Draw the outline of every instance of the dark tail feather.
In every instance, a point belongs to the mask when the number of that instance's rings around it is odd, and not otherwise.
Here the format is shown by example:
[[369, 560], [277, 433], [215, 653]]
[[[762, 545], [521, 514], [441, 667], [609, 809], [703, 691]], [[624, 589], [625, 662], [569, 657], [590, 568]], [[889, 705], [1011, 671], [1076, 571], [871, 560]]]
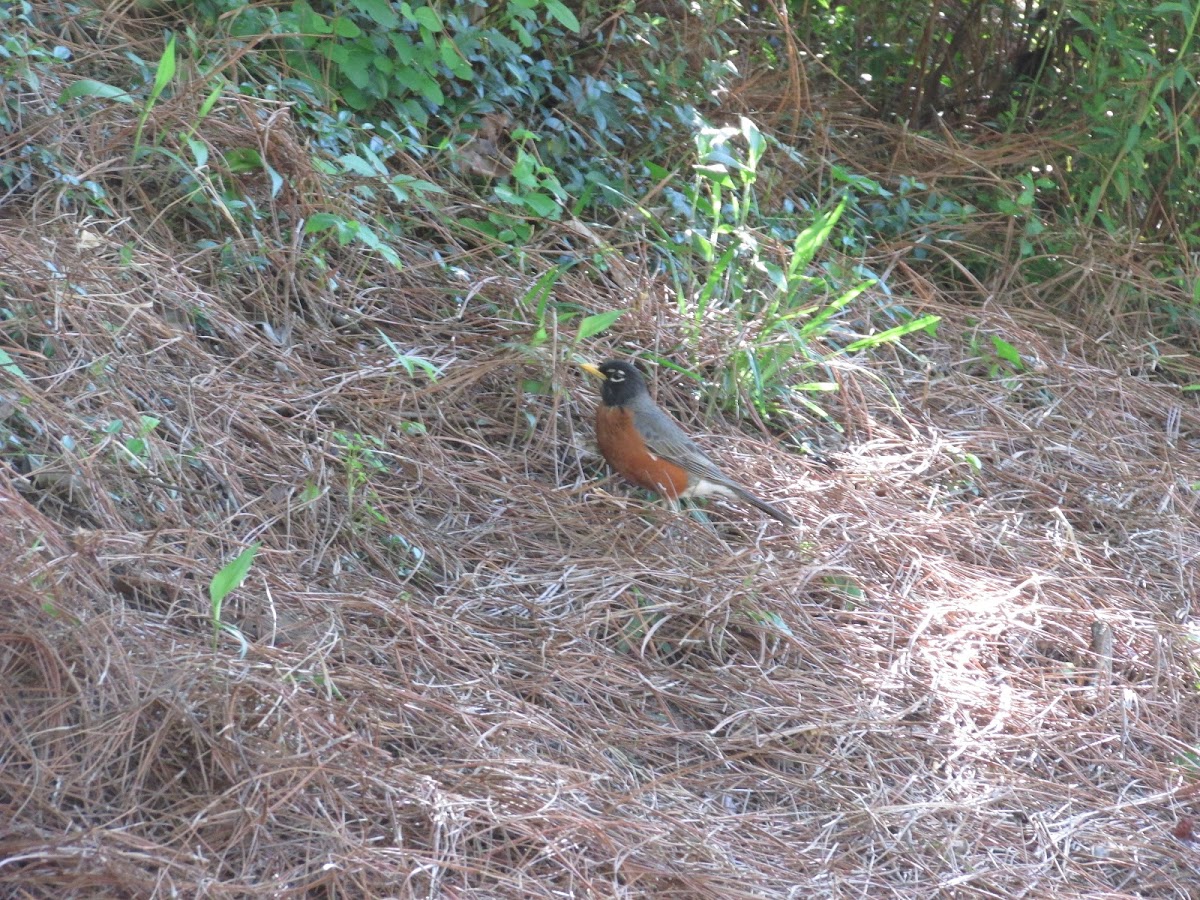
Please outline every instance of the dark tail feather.
[[739, 485], [729, 484], [739, 498], [765, 513], [780, 522], [790, 527], [799, 527], [799, 522], [789, 515], [771, 504], [758, 498]]

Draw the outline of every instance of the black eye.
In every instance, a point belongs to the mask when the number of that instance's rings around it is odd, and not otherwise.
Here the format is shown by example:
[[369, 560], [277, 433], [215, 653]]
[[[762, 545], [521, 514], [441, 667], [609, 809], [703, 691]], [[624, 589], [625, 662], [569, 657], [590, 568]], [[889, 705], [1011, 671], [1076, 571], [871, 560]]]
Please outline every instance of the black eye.
[[618, 370], [613, 370], [609, 375], [609, 379], [615, 383], [622, 382], [624, 379], [624, 374]]

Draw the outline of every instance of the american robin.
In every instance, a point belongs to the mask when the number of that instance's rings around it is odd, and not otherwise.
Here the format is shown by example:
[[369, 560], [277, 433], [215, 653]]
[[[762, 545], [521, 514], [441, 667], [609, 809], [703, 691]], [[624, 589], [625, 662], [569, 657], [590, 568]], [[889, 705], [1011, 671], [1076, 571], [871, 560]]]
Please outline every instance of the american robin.
[[787, 525], [795, 527], [799, 523], [789, 515], [757, 497], [727, 476], [701, 450], [669, 415], [658, 407], [650, 396], [641, 373], [630, 363], [608, 360], [600, 365], [582, 364], [581, 369], [602, 380], [601, 401], [596, 414], [596, 437], [602, 454], [611, 467], [631, 482], [674, 501], [680, 498], [720, 495], [737, 497]]

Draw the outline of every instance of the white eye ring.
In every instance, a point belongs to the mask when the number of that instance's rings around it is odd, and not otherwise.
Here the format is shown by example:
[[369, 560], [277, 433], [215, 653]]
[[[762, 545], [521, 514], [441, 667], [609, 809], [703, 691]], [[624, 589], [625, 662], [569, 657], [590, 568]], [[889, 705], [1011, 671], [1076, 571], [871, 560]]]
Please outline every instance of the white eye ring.
[[624, 373], [618, 370], [614, 370], [609, 374], [608, 379], [613, 382], [616, 383], [622, 382], [625, 378]]

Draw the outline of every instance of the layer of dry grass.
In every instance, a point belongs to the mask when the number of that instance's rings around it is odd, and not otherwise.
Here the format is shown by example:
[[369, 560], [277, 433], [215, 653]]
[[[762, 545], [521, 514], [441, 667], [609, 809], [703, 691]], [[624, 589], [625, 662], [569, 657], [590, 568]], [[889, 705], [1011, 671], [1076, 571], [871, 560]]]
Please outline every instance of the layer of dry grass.
[[[0, 883], [38, 895], [629, 896], [1195, 895], [1194, 754], [1200, 745], [1195, 622], [1200, 419], [1193, 400], [1134, 375], [1140, 356], [1034, 316], [945, 306], [939, 338], [909, 341], [917, 352], [846, 370], [832, 410], [848, 429], [828, 471], [722, 422], [702, 424], [680, 383], [660, 377], [658, 396], [728, 452], [729, 466], [804, 519], [802, 535], [717, 506], [712, 525], [648, 504], [602, 474], [589, 446], [592, 391], [560, 355], [513, 350], [522, 329], [486, 307], [512, 308], [518, 278], [462, 286], [375, 270], [358, 293], [336, 296], [341, 324], [293, 314], [282, 344], [256, 323], [279, 313], [217, 291], [200, 267], [164, 268], [173, 251], [135, 243], [133, 266], [117, 263], [110, 245], [68, 218], [0, 230], [8, 341], [42, 348], [15, 357], [32, 381], [4, 388], [9, 464], [3, 469], [5, 614], [0, 789], [11, 820], [0, 839]], [[246, 585], [228, 600], [224, 618], [246, 637], [212, 640], [206, 591], [211, 575], [252, 540], [263, 544]], [[966, 354], [970, 331], [1001, 335], [1036, 359], [1029, 373], [1002, 384]], [[407, 376], [374, 329], [445, 367], [437, 384]], [[643, 300], [621, 336], [644, 345], [669, 311]], [[122, 449], [143, 415], [159, 419], [139, 465]], [[591, 283], [566, 280], [563, 296], [596, 303]], [[548, 379], [552, 393], [523, 392], [524, 378]], [[356, 480], [354, 447], [374, 451]]]
[[[339, 204], [280, 109], [232, 96], [205, 123], [213, 153], [259, 145], [290, 186], [276, 201], [259, 192], [262, 232], [206, 251], [151, 164], [129, 173], [133, 112], [42, 121], [107, 188], [118, 215], [100, 222], [61, 212], [51, 189], [9, 205], [0, 227], [0, 342], [29, 380], [1, 369], [0, 566], [0, 893], [33, 897], [507, 897], [1196, 896], [1200, 879], [1193, 831], [1200, 766], [1196, 593], [1200, 534], [1200, 409], [1166, 379], [1198, 381], [1196, 360], [1151, 340], [1130, 294], [1145, 293], [1155, 277], [1136, 249], [1091, 248], [1053, 295], [1076, 324], [1058, 320], [1012, 268], [953, 297], [903, 264], [907, 247], [880, 248], [893, 294], [944, 317], [939, 330], [843, 366], [827, 407], [846, 432], [807, 428], [834, 465], [825, 469], [743, 423], [706, 419], [702, 399], [669, 373], [655, 372], [657, 397], [722, 454], [730, 470], [804, 521], [799, 534], [724, 505], [696, 519], [647, 502], [605, 474], [590, 445], [594, 390], [572, 365], [563, 334], [534, 349], [520, 299], [539, 276], [536, 252], [522, 271], [460, 246], [432, 220], [399, 274], [364, 255], [330, 250], [339, 268], [322, 276], [290, 233], [298, 216]], [[608, 339], [579, 349], [593, 357], [676, 350], [683, 329], [662, 285], [629, 252], [612, 261], [613, 288], [573, 271], [558, 280], [557, 297], [586, 309], [629, 308]], [[911, 139], [834, 119], [825, 146], [972, 178], [1035, 151], [1013, 143], [988, 154]], [[207, 585], [225, 563], [254, 541], [263, 544], [245, 585], [227, 599], [215, 647]], [[168, 143], [196, 118], [200, 88], [164, 101], [147, 128]], [[1001, 378], [974, 352], [998, 335], [1023, 351], [1029, 369]], [[378, 333], [443, 370], [436, 382], [399, 367]], [[720, 366], [730, 337], [708, 334], [698, 362]]]

